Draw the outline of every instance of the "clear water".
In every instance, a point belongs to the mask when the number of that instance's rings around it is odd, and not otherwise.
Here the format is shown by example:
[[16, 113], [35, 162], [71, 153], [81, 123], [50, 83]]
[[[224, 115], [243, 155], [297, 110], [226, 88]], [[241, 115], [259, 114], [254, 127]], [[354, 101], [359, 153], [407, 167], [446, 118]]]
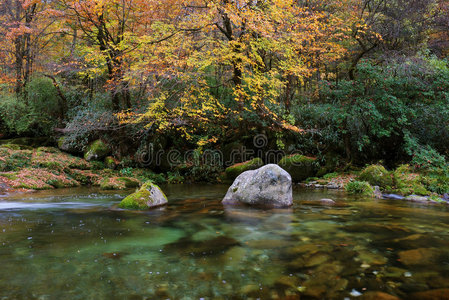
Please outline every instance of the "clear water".
[[[449, 287], [449, 209], [443, 206], [425, 206], [395, 201], [378, 201], [360, 198], [348, 198], [343, 192], [294, 190], [295, 205], [291, 208], [282, 210], [264, 210], [248, 208], [225, 208], [219, 203], [228, 187], [219, 185], [178, 185], [163, 187], [170, 201], [169, 206], [146, 212], [130, 212], [113, 208], [127, 194], [105, 193], [89, 189], [71, 189], [0, 198], [0, 296], [4, 299], [211, 299], [243, 299], [250, 298], [273, 299], [340, 299], [351, 298], [370, 291], [381, 291], [406, 299], [413, 293]], [[327, 206], [319, 202], [320, 198], [333, 198], [338, 205]]]

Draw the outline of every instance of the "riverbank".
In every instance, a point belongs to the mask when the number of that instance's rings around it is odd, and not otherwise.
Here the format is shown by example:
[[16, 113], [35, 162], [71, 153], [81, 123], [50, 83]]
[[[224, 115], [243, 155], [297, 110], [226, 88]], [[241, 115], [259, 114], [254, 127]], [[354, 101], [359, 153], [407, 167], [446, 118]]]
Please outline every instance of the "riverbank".
[[[186, 178], [177, 172], [155, 173], [149, 169], [128, 167], [120, 164], [115, 158], [108, 157], [102, 161], [89, 160], [72, 155], [53, 147], [33, 147], [14, 144], [0, 145], [0, 193], [26, 192], [83, 186], [97, 186], [104, 190], [121, 190], [138, 187], [148, 180], [157, 183], [175, 183], [196, 182], [195, 177]], [[299, 156], [283, 158], [280, 163], [293, 177], [294, 183], [307, 188], [320, 189], [341, 189], [350, 194], [361, 194], [368, 197], [406, 200], [424, 203], [449, 203], [449, 179], [447, 175], [435, 172], [418, 173], [407, 165], [402, 165], [390, 172], [380, 165], [371, 165], [364, 168], [344, 172], [340, 171], [325, 174], [320, 177], [313, 177], [321, 172], [313, 159], [308, 157]], [[260, 167], [263, 163], [259, 158], [246, 162], [240, 163], [222, 170], [221, 174], [211, 181], [231, 184], [234, 178], [244, 171]]]

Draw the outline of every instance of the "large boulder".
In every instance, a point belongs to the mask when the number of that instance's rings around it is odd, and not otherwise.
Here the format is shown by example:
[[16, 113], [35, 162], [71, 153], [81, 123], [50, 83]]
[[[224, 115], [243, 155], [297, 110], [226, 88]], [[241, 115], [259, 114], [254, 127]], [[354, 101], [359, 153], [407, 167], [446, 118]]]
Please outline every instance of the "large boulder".
[[293, 154], [295, 155], [286, 156], [282, 158], [279, 162], [279, 166], [286, 170], [291, 176], [294, 182], [299, 182], [304, 180], [310, 177], [314, 177], [317, 172], [317, 165], [316, 158], [308, 157], [303, 155], [297, 154]]
[[161, 189], [155, 184], [151, 182], [146, 182], [138, 191], [130, 195], [123, 199], [119, 205], [120, 208], [129, 209], [137, 209], [142, 210], [167, 204], [168, 203], [167, 198]]
[[228, 167], [225, 171], [227, 179], [233, 180], [241, 174], [246, 171], [250, 170], [254, 170], [263, 166], [263, 161], [259, 158], [255, 158], [246, 162], [238, 163]]
[[256, 170], [252, 170], [246, 171], [239, 175], [229, 189], [222, 202], [224, 205], [232, 205], [243, 204], [255, 206], [282, 207], [287, 207], [293, 205], [292, 194], [292, 180], [290, 175], [284, 170], [276, 164], [268, 164]]
[[96, 160], [102, 160], [111, 153], [111, 151], [108, 145], [101, 140], [100, 139], [93, 142], [86, 148], [86, 153], [85, 151], [84, 157], [87, 161]]

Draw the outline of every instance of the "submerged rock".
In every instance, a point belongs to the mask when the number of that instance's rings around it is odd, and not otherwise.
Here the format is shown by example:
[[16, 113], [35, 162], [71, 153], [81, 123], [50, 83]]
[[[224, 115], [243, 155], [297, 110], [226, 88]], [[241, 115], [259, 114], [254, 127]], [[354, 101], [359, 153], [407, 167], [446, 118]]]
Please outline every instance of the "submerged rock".
[[440, 254], [440, 250], [433, 248], [417, 248], [419, 249], [408, 250], [399, 252], [399, 256], [400, 262], [407, 266], [414, 265], [425, 265], [432, 264], [438, 261]]
[[411, 294], [409, 299], [424, 300], [434, 300], [438, 299], [442, 300], [449, 299], [449, 288], [445, 288], [443, 289], [439, 289], [431, 290], [420, 292], [418, 292]]
[[326, 198], [324, 198], [320, 200], [320, 203], [326, 205], [333, 205], [337, 203], [334, 200]]
[[397, 297], [380, 291], [369, 291], [371, 292], [367, 292], [359, 299], [368, 300], [397, 300], [401, 299]]
[[119, 205], [120, 208], [129, 209], [146, 209], [159, 206], [164, 205], [168, 203], [167, 198], [160, 188], [155, 184], [151, 182], [147, 182], [136, 192], [130, 195], [123, 199]]
[[244, 204], [256, 206], [281, 207], [287, 207], [293, 205], [292, 188], [292, 182], [291, 177], [287, 172], [277, 165], [273, 164], [269, 164], [258, 169], [244, 172], [237, 177], [229, 189], [222, 202], [223, 204], [228, 205]]
[[194, 241], [188, 237], [184, 237], [175, 242], [168, 244], [164, 247], [164, 251], [178, 252], [183, 255], [200, 256], [206, 256], [215, 255], [223, 253], [227, 250], [236, 246], [239, 246], [239, 242], [232, 238], [225, 236], [219, 236], [210, 240], [198, 241]]

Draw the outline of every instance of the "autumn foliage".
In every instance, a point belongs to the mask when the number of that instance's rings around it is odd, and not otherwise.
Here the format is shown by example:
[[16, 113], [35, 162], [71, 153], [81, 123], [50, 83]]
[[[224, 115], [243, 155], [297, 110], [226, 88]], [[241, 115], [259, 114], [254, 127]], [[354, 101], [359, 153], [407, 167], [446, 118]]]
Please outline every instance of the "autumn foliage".
[[[137, 148], [142, 137], [163, 135], [179, 137], [183, 141], [200, 148], [214, 145], [262, 131], [269, 133], [279, 141], [275, 145], [283, 146], [282, 137], [309, 145], [320, 153], [326, 146], [315, 140], [316, 136], [326, 136], [323, 126], [324, 114], [312, 123], [302, 113], [311, 107], [319, 108], [323, 101], [327, 104], [344, 94], [349, 98], [359, 96], [360, 90], [349, 95], [346, 89], [331, 100], [325, 97], [343, 88], [348, 80], [355, 86], [366, 78], [360, 68], [367, 59], [386, 66], [401, 57], [436, 56], [442, 60], [447, 53], [447, 0], [412, 0], [405, 5], [401, 0], [313, 0], [309, 1], [287, 0], [168, 0], [160, 1], [128, 0], [0, 0], [0, 79], [3, 96], [16, 99], [19, 103], [4, 107], [24, 107], [35, 102], [36, 93], [30, 93], [32, 78], [43, 77], [53, 85], [58, 108], [48, 116], [59, 133], [64, 133], [76, 144], [105, 134], [118, 139], [123, 146]], [[361, 124], [358, 133], [364, 141], [352, 142], [349, 130], [351, 120], [340, 116], [332, 134], [340, 141], [338, 147], [349, 159], [359, 144], [369, 144]], [[35, 121], [35, 113], [28, 117]], [[14, 115], [23, 115], [22, 110]]]

